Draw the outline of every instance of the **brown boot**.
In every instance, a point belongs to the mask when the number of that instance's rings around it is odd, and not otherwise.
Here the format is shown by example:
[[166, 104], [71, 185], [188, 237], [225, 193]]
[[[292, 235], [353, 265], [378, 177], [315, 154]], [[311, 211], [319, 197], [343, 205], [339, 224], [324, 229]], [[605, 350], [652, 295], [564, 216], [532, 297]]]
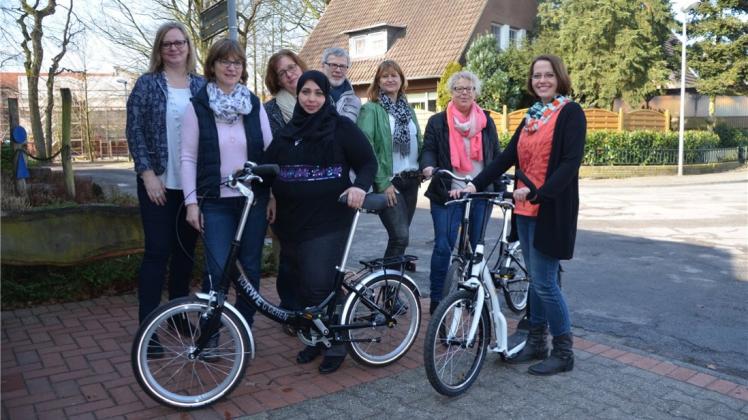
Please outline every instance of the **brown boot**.
[[548, 333], [545, 325], [535, 326], [529, 326], [529, 332], [525, 346], [516, 356], [506, 359], [506, 362], [510, 364], [516, 364], [529, 362], [535, 360], [545, 360], [548, 356], [548, 352], [547, 337]]

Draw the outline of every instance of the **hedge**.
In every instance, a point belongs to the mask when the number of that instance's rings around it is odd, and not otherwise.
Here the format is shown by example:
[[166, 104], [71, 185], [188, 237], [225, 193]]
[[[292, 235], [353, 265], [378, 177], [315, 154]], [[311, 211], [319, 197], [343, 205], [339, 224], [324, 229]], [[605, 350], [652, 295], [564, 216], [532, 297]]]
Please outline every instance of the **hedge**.
[[[583, 165], [644, 164], [674, 164], [677, 159], [678, 142], [679, 138], [678, 132], [640, 131], [622, 131], [597, 130], [588, 131], [587, 135]], [[685, 156], [686, 161], [697, 161], [700, 150], [733, 147], [748, 143], [748, 136], [741, 130], [734, 129], [721, 137], [717, 132], [691, 130], [684, 132]], [[511, 133], [499, 133], [499, 139], [502, 148], [506, 147], [511, 137]]]

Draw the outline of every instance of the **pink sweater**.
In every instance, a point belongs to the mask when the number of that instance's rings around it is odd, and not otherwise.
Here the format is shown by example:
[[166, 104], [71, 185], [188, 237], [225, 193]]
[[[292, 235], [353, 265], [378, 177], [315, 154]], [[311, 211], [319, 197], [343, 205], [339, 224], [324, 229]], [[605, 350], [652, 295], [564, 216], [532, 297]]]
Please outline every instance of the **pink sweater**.
[[[196, 186], [199, 131], [197, 117], [191, 102], [186, 108], [182, 124], [181, 141], [181, 174], [182, 188], [185, 193], [185, 205], [197, 203]], [[231, 125], [216, 121], [219, 143], [221, 167], [220, 171], [223, 179], [237, 170], [243, 168], [247, 154], [243, 121], [241, 117], [237, 122]], [[266, 149], [272, 140], [272, 135], [267, 115], [264, 107], [260, 104], [260, 122], [263, 135], [264, 149]], [[242, 195], [236, 190], [222, 185], [220, 189], [220, 197], [232, 197]]]

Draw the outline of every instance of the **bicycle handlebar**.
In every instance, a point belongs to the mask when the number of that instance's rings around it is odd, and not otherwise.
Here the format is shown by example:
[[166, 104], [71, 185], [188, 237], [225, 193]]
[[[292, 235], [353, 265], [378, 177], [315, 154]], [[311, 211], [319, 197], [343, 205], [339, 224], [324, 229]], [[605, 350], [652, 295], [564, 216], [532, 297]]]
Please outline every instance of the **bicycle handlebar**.
[[[368, 193], [365, 197], [364, 202], [362, 206], [362, 210], [369, 212], [374, 212], [384, 210], [387, 206], [387, 198], [385, 194], [381, 193]], [[338, 198], [338, 202], [341, 204], [347, 205], [347, 194], [343, 194]]]

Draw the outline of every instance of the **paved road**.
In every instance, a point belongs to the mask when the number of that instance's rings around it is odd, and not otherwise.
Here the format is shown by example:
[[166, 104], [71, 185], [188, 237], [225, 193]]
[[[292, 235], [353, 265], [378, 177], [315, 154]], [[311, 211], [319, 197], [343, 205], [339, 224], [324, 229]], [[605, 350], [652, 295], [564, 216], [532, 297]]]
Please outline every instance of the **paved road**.
[[[748, 296], [748, 170], [744, 169], [727, 173], [678, 177], [671, 176], [610, 180], [582, 180], [580, 220], [575, 258], [565, 264], [564, 286], [569, 302], [576, 334], [638, 349], [748, 379], [748, 330], [745, 326]], [[418, 270], [413, 276], [424, 293], [428, 293], [428, 268], [433, 234], [427, 201], [421, 197], [412, 228], [410, 252], [419, 255]], [[377, 216], [363, 216], [356, 238], [360, 239], [352, 251], [352, 258], [374, 257], [385, 248], [386, 239]], [[119, 164], [116, 168], [77, 168], [78, 172], [90, 174], [104, 183], [124, 184], [134, 192], [134, 178], [129, 165]]]

